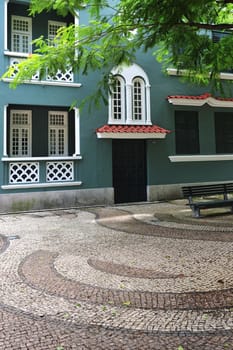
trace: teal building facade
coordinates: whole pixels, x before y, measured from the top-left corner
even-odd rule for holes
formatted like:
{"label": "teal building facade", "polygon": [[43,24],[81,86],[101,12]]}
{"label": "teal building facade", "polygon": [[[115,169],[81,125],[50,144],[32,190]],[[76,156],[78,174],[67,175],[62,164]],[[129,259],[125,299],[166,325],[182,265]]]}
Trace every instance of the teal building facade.
{"label": "teal building facade", "polygon": [[[2,75],[9,65],[16,67],[11,78],[4,78],[0,83],[0,212],[8,212],[93,205],[162,200],[181,197],[181,185],[189,183],[204,183],[232,181],[233,165],[233,98],[221,98],[211,95],[207,89],[181,83],[175,69],[168,69],[166,76],[150,53],[138,53],[135,63],[128,67],[112,67],[112,72],[116,77],[116,83],[108,104],[96,109],[85,106],[81,111],[77,108],[70,108],[75,100],[81,100],[93,93],[99,77],[97,73],[82,76],[75,73],[68,66],[66,72],[58,71],[55,76],[47,76],[41,81],[38,74],[15,89],[11,89],[9,85],[17,71],[17,63],[27,58],[33,51],[31,41],[41,35],[49,39],[53,38],[60,27],[74,23],[78,20],[72,16],[60,17],[54,12],[43,13],[35,17],[28,16],[28,1],[16,0],[3,0],[0,5],[0,67]],[[231,84],[233,77],[231,72],[221,74],[222,79]],[[87,19],[86,15],[81,13],[79,21],[84,23]]]}

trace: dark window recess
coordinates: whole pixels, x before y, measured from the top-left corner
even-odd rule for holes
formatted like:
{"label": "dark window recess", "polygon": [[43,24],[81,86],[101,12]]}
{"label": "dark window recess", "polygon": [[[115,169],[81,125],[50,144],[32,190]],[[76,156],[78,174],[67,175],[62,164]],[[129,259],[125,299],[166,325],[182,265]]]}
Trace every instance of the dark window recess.
{"label": "dark window recess", "polygon": [[187,111],[175,111],[175,124],[176,150],[176,154],[200,154],[199,139],[198,112]]}
{"label": "dark window recess", "polygon": [[233,113],[225,112],[217,112],[219,113],[215,113],[215,128],[216,148],[216,153],[233,153]]}
{"label": "dark window recess", "polygon": [[212,31],[212,40],[214,43],[218,43],[220,40],[221,39],[230,35],[233,35],[229,32],[216,31]]}
{"label": "dark window recess", "polygon": [[[31,139],[32,157],[48,156],[48,112],[53,110],[58,111],[67,111],[67,107],[58,107],[42,106],[20,105],[10,105],[8,109],[7,128],[7,151],[10,155],[10,109],[26,110],[30,110],[32,114]],[[71,156],[75,153],[75,120],[74,111],[72,110],[68,112],[68,140],[67,138],[68,146],[68,155]]]}

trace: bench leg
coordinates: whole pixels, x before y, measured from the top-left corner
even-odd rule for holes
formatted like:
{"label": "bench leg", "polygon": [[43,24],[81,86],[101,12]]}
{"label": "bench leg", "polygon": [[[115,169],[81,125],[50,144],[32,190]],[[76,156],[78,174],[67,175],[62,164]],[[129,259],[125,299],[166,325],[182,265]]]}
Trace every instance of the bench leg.
{"label": "bench leg", "polygon": [[200,208],[196,207],[194,207],[192,208],[193,216],[193,217],[198,218],[200,218]]}

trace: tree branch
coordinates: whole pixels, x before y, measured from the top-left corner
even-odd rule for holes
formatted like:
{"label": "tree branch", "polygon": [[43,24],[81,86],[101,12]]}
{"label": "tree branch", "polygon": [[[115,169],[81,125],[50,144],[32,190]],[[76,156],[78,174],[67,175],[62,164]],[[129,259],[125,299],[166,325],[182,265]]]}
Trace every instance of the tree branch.
{"label": "tree branch", "polygon": [[[195,27],[201,29],[217,30],[232,29],[233,29],[233,23],[231,24],[227,24],[223,23],[217,24],[201,23],[193,22],[182,22],[180,23],[174,24],[178,26],[182,26]],[[230,1],[233,3],[233,0]]]}

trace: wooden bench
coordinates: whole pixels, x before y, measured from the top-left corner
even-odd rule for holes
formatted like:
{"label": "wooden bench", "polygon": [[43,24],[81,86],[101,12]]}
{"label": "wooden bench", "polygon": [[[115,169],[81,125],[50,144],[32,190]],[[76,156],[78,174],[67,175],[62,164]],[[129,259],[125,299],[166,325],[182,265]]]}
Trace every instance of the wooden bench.
{"label": "wooden bench", "polygon": [[[182,187],[183,196],[188,199],[188,204],[192,210],[193,214],[193,217],[200,218],[200,209],[216,208],[221,207],[231,207],[231,211],[233,214],[233,198],[229,198],[228,195],[233,192],[233,183],[223,183],[221,184],[198,185],[190,186],[186,186]],[[214,198],[215,195],[221,195],[223,198]],[[196,202],[194,199],[196,196]],[[197,199],[198,196],[198,201]]]}

